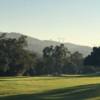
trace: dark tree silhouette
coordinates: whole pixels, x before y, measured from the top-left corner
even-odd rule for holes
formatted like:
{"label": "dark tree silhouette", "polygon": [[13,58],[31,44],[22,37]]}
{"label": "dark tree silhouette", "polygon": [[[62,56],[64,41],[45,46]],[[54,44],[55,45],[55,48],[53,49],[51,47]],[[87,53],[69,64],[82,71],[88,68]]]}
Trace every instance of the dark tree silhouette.
{"label": "dark tree silhouette", "polygon": [[87,56],[84,61],[84,65],[94,66],[96,68],[94,69],[99,69],[100,71],[100,47],[94,47],[93,50],[90,55]]}

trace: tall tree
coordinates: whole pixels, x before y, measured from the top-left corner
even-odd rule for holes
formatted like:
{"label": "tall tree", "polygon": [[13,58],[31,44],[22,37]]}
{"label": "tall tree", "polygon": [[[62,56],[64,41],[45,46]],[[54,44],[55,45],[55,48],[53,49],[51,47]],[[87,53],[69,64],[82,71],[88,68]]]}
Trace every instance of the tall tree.
{"label": "tall tree", "polygon": [[54,67],[53,64],[53,54],[54,50],[53,46],[49,46],[49,47],[44,48],[43,52],[44,66],[44,72],[48,74],[52,74],[53,72]]}
{"label": "tall tree", "polygon": [[70,52],[64,45],[64,44],[59,45],[61,46],[56,46],[54,52],[55,68],[55,70],[57,74],[62,74],[63,71],[61,70],[63,69],[65,60],[68,59],[69,55],[70,57]]}

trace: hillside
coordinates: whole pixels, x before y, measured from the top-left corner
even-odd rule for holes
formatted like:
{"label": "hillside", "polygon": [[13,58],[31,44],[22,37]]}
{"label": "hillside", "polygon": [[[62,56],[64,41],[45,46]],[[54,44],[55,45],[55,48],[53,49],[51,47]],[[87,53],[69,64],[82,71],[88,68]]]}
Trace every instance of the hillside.
{"label": "hillside", "polygon": [[[28,49],[33,51],[39,54],[43,54],[42,53],[43,48],[47,46],[53,45],[56,46],[54,45],[58,45],[61,43],[59,42],[47,40],[40,40],[29,36],[27,37],[28,45]],[[92,48],[87,46],[83,46],[70,43],[64,43],[67,48],[72,52],[78,51],[84,55],[85,56],[87,56],[92,50]],[[17,38],[22,34],[17,33],[9,33],[8,32],[7,37],[13,38]]]}

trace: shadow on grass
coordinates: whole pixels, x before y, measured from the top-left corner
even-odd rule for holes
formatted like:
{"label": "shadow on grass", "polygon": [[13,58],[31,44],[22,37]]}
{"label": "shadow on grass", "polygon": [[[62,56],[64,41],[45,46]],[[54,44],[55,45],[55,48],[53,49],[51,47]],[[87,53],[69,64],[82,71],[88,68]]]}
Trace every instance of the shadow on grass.
{"label": "shadow on grass", "polygon": [[0,97],[0,100],[84,100],[93,98],[98,97],[100,97],[100,84],[87,84],[89,85],[84,85],[73,87],[58,89],[53,90],[44,92],[43,93],[33,94],[26,94],[18,95],[10,96]]}

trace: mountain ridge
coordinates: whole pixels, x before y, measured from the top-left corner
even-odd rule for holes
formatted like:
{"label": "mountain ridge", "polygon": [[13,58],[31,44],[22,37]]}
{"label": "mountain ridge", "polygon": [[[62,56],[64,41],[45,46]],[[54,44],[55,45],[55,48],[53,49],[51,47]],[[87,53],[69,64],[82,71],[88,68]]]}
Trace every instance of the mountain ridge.
{"label": "mountain ridge", "polygon": [[[28,48],[30,50],[35,52],[39,54],[42,54],[43,47],[44,48],[47,46],[54,45],[52,46],[60,45],[61,43],[56,41],[48,40],[41,40],[30,36],[25,35],[26,36],[27,36]],[[78,51],[84,55],[82,56],[87,56],[89,53],[90,55],[90,53],[92,50],[92,48],[88,46],[79,45],[77,44],[66,42],[67,43],[63,43],[65,46],[66,47],[73,53],[73,52]],[[22,35],[24,35],[24,34],[12,32],[13,33],[7,33],[7,37],[12,38],[17,38],[21,36]],[[4,33],[5,32],[0,32],[0,34]]]}

